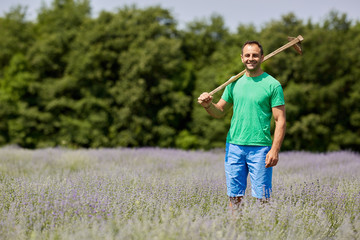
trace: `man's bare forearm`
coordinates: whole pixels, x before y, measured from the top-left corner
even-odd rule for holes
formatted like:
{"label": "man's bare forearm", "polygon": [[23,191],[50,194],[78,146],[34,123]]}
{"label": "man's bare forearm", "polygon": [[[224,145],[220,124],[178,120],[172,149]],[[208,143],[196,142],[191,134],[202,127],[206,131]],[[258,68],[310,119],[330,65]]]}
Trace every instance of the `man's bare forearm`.
{"label": "man's bare forearm", "polygon": [[224,110],[218,107],[216,104],[212,103],[207,107],[205,109],[209,114],[215,118],[220,118],[224,116],[225,114]]}
{"label": "man's bare forearm", "polygon": [[276,151],[277,152],[279,152],[285,136],[286,128],[286,121],[284,120],[276,122],[276,124],[274,134],[273,144],[272,145],[272,149]]}

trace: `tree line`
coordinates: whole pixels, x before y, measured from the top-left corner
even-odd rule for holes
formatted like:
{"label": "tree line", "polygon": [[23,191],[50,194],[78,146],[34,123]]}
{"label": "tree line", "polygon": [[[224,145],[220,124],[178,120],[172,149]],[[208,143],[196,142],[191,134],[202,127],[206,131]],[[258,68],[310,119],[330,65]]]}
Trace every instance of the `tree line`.
{"label": "tree line", "polygon": [[[89,0],[54,0],[50,6],[43,5],[39,11],[35,22],[26,19],[26,8],[22,6],[11,8],[0,20],[0,145],[14,144],[27,148],[37,148],[61,146],[75,148],[126,147],[156,146],[160,147],[190,149],[207,149],[223,147],[230,122],[231,112],[223,119],[212,119],[196,102],[201,92],[212,90],[243,69],[240,56],[242,44],[249,39],[261,41],[266,55],[285,44],[288,36],[302,35],[305,39],[302,44],[304,51],[302,57],[290,49],[263,63],[264,70],[279,80],[284,90],[287,115],[287,131],[282,150],[328,151],[345,149],[360,150],[360,23],[348,19],[347,15],[332,11],[321,23],[301,20],[292,13],[266,23],[259,29],[252,25],[239,24],[235,32],[228,30],[221,15],[213,15],[206,19],[189,22],[183,30],[178,28],[177,21],[169,10],[157,6],[145,8],[126,6],[114,12],[103,11],[96,17],[91,17],[91,7]],[[221,96],[221,91],[214,96],[216,102]]]}

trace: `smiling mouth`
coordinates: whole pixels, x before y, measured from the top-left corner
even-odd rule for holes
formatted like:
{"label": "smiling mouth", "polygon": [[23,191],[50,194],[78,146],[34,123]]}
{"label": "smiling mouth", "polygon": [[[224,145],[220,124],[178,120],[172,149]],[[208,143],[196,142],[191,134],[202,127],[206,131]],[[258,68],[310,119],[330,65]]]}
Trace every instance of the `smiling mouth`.
{"label": "smiling mouth", "polygon": [[251,62],[253,63],[247,63],[247,66],[256,66],[257,63],[255,62]]}

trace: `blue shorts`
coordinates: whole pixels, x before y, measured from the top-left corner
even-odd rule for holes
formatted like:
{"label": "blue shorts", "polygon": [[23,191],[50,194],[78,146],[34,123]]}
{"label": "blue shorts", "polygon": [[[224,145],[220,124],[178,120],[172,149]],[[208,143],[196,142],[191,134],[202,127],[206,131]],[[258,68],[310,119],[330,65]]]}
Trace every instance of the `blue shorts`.
{"label": "blue shorts", "polygon": [[225,168],[227,191],[227,195],[230,197],[244,196],[247,184],[247,179],[249,172],[250,174],[251,188],[252,196],[261,199],[264,197],[269,199],[272,187],[272,167],[268,168],[265,168],[265,160],[267,154],[271,148],[270,146],[244,146],[226,143]]}

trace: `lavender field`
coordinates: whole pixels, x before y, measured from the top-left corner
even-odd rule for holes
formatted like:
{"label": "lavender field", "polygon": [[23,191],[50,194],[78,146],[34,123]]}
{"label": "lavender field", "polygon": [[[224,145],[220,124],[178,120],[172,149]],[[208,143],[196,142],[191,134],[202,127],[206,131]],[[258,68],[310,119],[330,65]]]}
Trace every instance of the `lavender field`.
{"label": "lavender field", "polygon": [[149,148],[135,149],[108,149],[86,150],[46,149],[32,151],[14,148],[1,148],[0,156],[0,239],[159,239],[313,239],[360,239],[360,155],[350,152],[336,152],[324,154],[318,154],[303,152],[281,152],[279,165],[274,170],[273,197],[270,203],[264,205],[257,202],[248,193],[241,210],[236,217],[230,215],[226,193],[223,162],[224,152],[220,151],[207,152]]}

